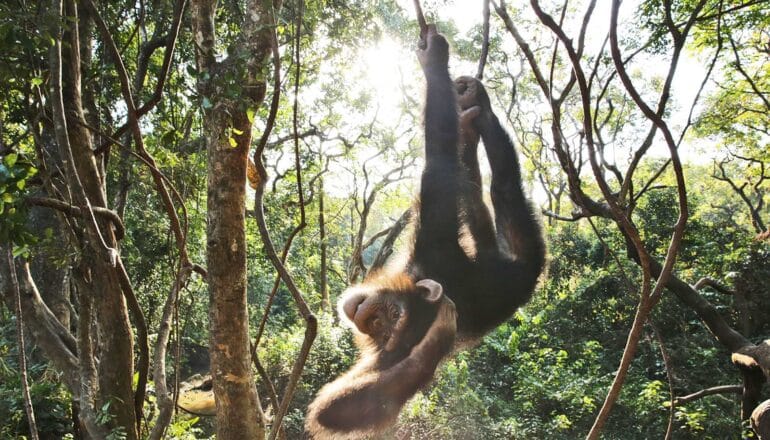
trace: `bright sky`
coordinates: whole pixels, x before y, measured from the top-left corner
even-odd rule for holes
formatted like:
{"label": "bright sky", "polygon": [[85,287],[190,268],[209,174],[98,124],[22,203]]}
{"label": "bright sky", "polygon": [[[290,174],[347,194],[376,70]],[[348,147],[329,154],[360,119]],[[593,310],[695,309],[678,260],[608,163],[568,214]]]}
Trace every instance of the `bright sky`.
{"label": "bright sky", "polygon": [[[403,92],[401,88],[402,81],[412,85],[412,90],[421,90],[422,79],[412,49],[403,47],[398,43],[386,36],[378,44],[365,52],[364,56],[365,70],[371,84],[377,84],[377,97],[382,115],[397,114],[402,97],[398,95]],[[672,114],[668,121],[676,137],[686,122],[690,106],[696,94],[705,73],[705,60],[694,57],[691,53],[685,53],[681,59],[673,85],[674,108]],[[440,9],[441,18],[454,20],[461,34],[467,33],[473,26],[482,23],[481,9],[482,0],[448,0]],[[588,34],[587,52],[597,52],[608,29],[609,23],[609,8],[604,2],[600,2],[593,15]],[[663,78],[668,66],[668,59],[649,59],[631,66],[630,74],[638,73],[648,78],[653,75]],[[685,161],[709,162],[713,154],[713,144],[697,147],[685,141],[681,153]],[[474,74],[476,66],[459,65],[457,60],[450,60],[450,69],[453,75]],[[629,17],[635,9],[636,1],[625,1],[621,9],[621,24],[625,16]],[[649,154],[653,155],[668,156],[668,150],[662,142],[657,142]],[[413,0],[397,0],[407,15],[414,16]],[[573,16],[582,18],[583,8],[573,8]],[[511,53],[517,52],[518,48],[511,42],[510,46],[505,49]],[[492,10],[492,26],[499,26],[499,20],[496,21]],[[423,4],[426,9],[433,4],[425,0]],[[526,14],[534,15],[528,8],[524,8]]]}

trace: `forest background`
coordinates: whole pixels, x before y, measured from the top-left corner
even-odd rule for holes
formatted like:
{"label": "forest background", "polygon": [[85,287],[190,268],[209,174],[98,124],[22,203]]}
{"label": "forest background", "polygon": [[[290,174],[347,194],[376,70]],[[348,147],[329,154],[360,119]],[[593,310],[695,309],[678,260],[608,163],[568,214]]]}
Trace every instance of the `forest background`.
{"label": "forest background", "polygon": [[[339,325],[333,305],[341,291],[396,255],[408,241],[408,225],[421,159],[423,81],[413,51],[419,34],[411,1],[255,0],[7,1],[0,2],[0,289],[0,438],[130,438],[301,438],[306,406],[318,389],[346,369],[356,357],[349,330]],[[498,114],[512,133],[547,234],[549,266],[531,302],[477,346],[444,362],[432,386],[412,399],[386,438],[416,439],[529,438],[747,438],[770,433],[767,379],[770,372],[770,199],[770,2],[763,0],[693,0],[478,2],[424,1],[424,12],[452,42],[451,73],[482,76]],[[198,414],[174,408],[181,389],[203,383],[211,359],[248,380],[212,391],[231,405],[216,411],[197,401]]]}

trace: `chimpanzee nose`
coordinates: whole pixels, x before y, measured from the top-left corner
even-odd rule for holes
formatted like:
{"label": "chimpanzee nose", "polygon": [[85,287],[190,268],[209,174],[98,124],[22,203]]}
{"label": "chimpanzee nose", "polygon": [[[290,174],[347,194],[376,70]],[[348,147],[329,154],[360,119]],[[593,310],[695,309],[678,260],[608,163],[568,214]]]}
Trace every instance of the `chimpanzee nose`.
{"label": "chimpanzee nose", "polygon": [[345,314],[351,322],[354,322],[356,314],[359,308],[364,302],[366,299],[366,295],[358,294],[345,299],[342,308]]}

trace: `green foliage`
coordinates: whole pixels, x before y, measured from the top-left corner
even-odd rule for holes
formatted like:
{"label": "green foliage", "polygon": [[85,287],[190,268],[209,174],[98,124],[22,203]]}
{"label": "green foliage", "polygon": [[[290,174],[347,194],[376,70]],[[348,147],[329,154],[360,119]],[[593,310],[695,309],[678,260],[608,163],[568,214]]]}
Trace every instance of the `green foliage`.
{"label": "green foliage", "polygon": [[[319,314],[318,334],[312,348],[299,385],[289,408],[284,425],[288,438],[300,438],[304,428],[304,416],[307,406],[322,386],[348,369],[354,360],[355,352],[352,343],[350,331],[334,323],[335,319],[331,314]],[[304,327],[300,326],[293,327],[268,335],[260,346],[259,356],[277,390],[284,389],[301,346],[304,335]],[[260,380],[259,387],[260,395],[264,397],[268,395],[264,383]]]}
{"label": "green foliage", "polygon": [[[441,439],[580,438],[589,430],[616,370],[635,311],[639,292],[639,268],[625,255],[625,244],[614,222],[593,217],[594,230],[585,221],[548,223],[549,269],[531,303],[472,349],[445,361],[432,385],[409,402],[397,426],[384,438]],[[305,227],[294,239],[286,264],[312,310],[320,310],[319,178],[324,178],[328,285],[332,303],[347,285],[348,266],[363,197],[388,167],[420,156],[420,100],[422,81],[412,52],[417,33],[413,12],[404,1],[328,0],[304,3],[300,41],[299,130],[318,130],[300,141],[299,163],[304,185]],[[50,117],[49,14],[33,2],[0,2],[0,243],[13,243],[14,254],[46,259],[63,269],[77,264],[78,251],[61,242],[70,229],[29,231],[30,213],[24,199],[58,182],[60,165]],[[708,275],[745,297],[748,314],[741,313],[737,298],[706,289],[701,292],[733,326],[755,341],[770,336],[770,271],[768,242],[753,242],[755,233],[744,203],[711,164],[685,163],[690,218],[674,270],[688,284]],[[768,17],[766,4],[706,1],[707,18],[721,8],[736,8],[719,21],[723,45],[714,89],[706,88],[690,134],[709,157],[724,158],[724,171],[750,190],[761,174],[760,167],[745,165],[738,156],[770,161],[767,97],[770,75],[766,52]],[[184,25],[161,101],[140,121],[145,146],[184,202],[179,208],[191,261],[206,265],[207,161],[202,113],[215,110],[216,100],[194,87],[198,79],[206,80],[224,98],[239,101],[258,138],[264,128],[273,91],[268,80],[265,99],[259,106],[243,101],[242,71],[200,76],[189,28]],[[605,430],[604,439],[662,438],[669,415],[669,378],[676,396],[740,379],[727,354],[694,313],[666,291],[651,317],[670,357],[671,371],[666,370],[655,334],[647,327],[623,391]],[[122,218],[128,232],[119,249],[151,332],[155,333],[178,262],[178,250],[149,169],[124,149],[113,145],[107,154],[93,156],[104,165],[106,198],[112,210],[126,194]],[[560,165],[553,158],[547,135],[551,121],[538,84],[494,13],[486,78],[496,108],[512,126],[527,175],[560,195],[541,204],[563,216],[572,209]],[[282,91],[275,128],[264,156],[270,178],[265,199],[267,223],[274,243],[280,251],[301,219],[292,134],[295,62],[292,49],[299,3],[285,1],[276,28],[282,56]],[[605,139],[605,158],[623,170],[629,147],[645,137],[650,126],[618,83],[608,54],[591,54],[598,42],[588,39],[583,64],[600,66],[593,84],[609,82],[597,104],[596,124],[613,139]],[[288,439],[301,437],[306,407],[319,388],[346,370],[357,356],[349,333],[328,313],[319,313],[319,333],[285,421]],[[644,0],[627,20],[620,41],[625,56],[639,49],[630,71],[648,104],[664,79],[642,62],[671,55],[663,1]],[[98,7],[120,50],[129,75],[136,73],[143,44],[166,31],[166,17],[174,2],[100,2]],[[279,393],[283,393],[304,336],[304,324],[286,287],[280,283],[258,353]],[[83,58],[83,88],[97,111],[87,110],[102,132],[109,134],[125,121],[125,108],[112,61],[98,37]],[[659,259],[666,250],[678,210],[670,164],[641,198],[631,200],[634,222],[651,254]],[[41,434],[52,439],[71,435],[70,393],[35,348],[29,352],[31,392]],[[739,405],[734,396],[711,396],[674,409],[674,438],[737,438],[745,428],[737,422]],[[27,434],[17,363],[12,316],[0,315],[0,438],[15,438]],[[275,270],[267,260],[252,216],[252,192],[246,201],[249,274],[247,287],[251,329],[256,329],[275,281]],[[445,1],[424,1],[425,12],[448,35],[453,47],[453,74],[473,72],[481,45],[480,4],[468,8],[479,20],[465,32],[445,14]],[[568,60],[524,4],[509,2],[509,13],[521,28],[539,62],[553,59],[557,68],[547,74],[557,96],[572,73]],[[180,295],[177,340],[208,344],[208,288],[196,274]],[[216,52],[238,68],[247,64],[239,34],[245,17],[239,2],[219,2]],[[413,200],[409,182],[382,190],[368,219],[367,238],[387,227]],[[384,92],[365,60],[384,39],[407,54],[399,63],[401,80]],[[575,85],[564,101],[564,141],[582,161],[582,110]],[[711,59],[718,43],[715,20],[705,18],[697,21],[684,54]],[[168,438],[193,439],[211,435],[212,418],[177,416],[167,430]],[[157,84],[163,61],[162,48],[148,57],[146,81],[132,90],[138,105],[148,100]],[[640,164],[633,185],[637,192],[665,163],[650,153]],[[672,21],[682,24],[698,1],[672,2]],[[580,5],[571,2],[565,10],[565,30],[580,26]],[[599,200],[599,191],[586,166],[580,171],[584,190]],[[259,381],[260,398],[273,415],[264,381]],[[751,196],[770,205],[765,183]],[[377,243],[362,252],[367,265],[378,250]],[[366,174],[360,165],[383,147]],[[384,96],[396,96],[394,108],[381,107]],[[98,411],[102,422],[110,420],[109,404]],[[545,8],[557,18],[558,5],[544,1]],[[271,79],[270,64],[254,74]],[[681,150],[686,162],[693,149],[683,143]],[[674,88],[672,105],[682,105]],[[610,177],[611,191],[619,191],[618,183]],[[733,38],[739,59],[726,38]],[[144,412],[151,415],[152,395]],[[94,33],[83,32],[84,45]],[[680,110],[668,107],[666,118]],[[595,16],[589,28],[599,28]]]}
{"label": "green foliage", "polygon": [[[34,351],[27,354],[28,362],[28,382],[37,425],[41,438],[60,438],[70,431],[72,426],[70,411],[71,407],[71,397],[54,371],[50,370],[44,362],[34,361],[40,354]],[[19,438],[30,434],[21,390],[21,376],[18,367],[18,346],[16,342],[15,319],[0,319],[0,392],[0,438]]]}
{"label": "green foliage", "polygon": [[24,203],[23,199],[27,192],[27,182],[36,175],[37,170],[31,162],[17,153],[8,153],[0,161],[0,243],[12,243],[14,247],[14,257],[28,252],[28,246],[36,242],[36,238],[26,227],[28,210]]}

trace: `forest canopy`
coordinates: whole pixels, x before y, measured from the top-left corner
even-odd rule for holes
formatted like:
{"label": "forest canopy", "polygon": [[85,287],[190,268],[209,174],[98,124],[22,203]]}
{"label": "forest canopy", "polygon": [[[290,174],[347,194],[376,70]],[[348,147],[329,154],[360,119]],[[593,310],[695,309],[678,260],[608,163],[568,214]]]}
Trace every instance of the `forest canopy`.
{"label": "forest canopy", "polygon": [[[302,438],[307,408],[320,388],[351,367],[357,355],[350,328],[341,324],[335,305],[342,292],[398,258],[410,244],[416,195],[423,166],[425,81],[415,53],[420,34],[414,3],[450,42],[450,74],[475,76],[483,82],[499,120],[511,135],[520,159],[524,184],[542,224],[548,251],[546,269],[530,302],[477,344],[444,359],[430,385],[409,401],[395,424],[380,437],[405,439],[532,438],[683,439],[770,438],[770,207],[770,3],[766,0],[533,0],[529,2],[438,0],[276,0],[4,1],[0,10],[0,438],[189,439]],[[482,180],[491,180],[483,159]]]}

